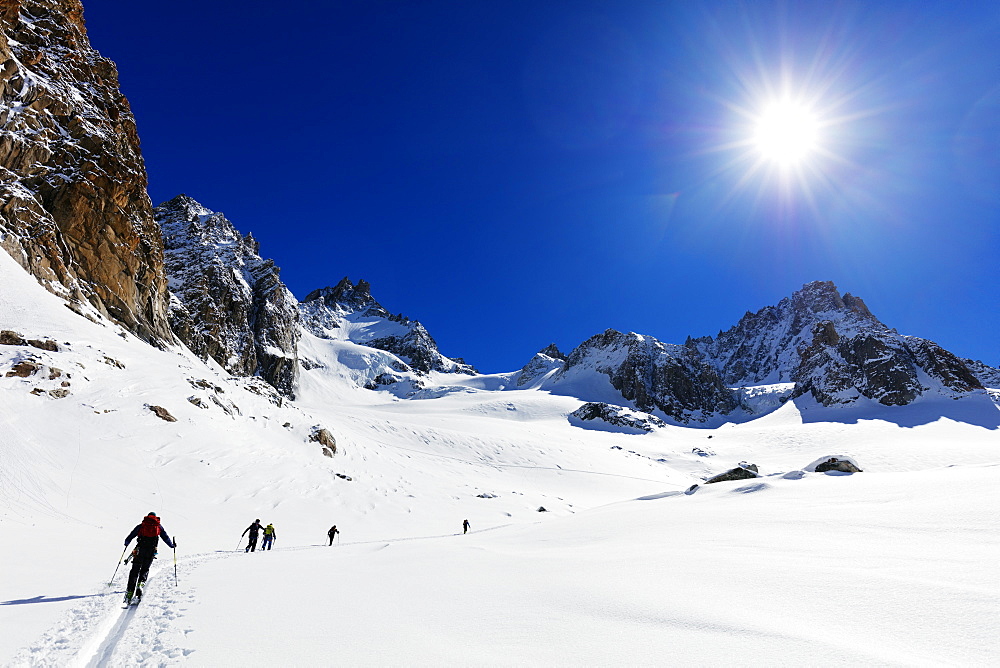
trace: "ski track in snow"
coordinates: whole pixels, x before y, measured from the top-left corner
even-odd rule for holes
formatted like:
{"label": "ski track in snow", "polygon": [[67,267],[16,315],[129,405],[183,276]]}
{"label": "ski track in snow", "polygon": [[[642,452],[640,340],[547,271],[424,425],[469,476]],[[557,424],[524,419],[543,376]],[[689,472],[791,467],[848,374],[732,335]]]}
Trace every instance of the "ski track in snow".
{"label": "ski track in snow", "polygon": [[[68,612],[64,618],[35,641],[18,652],[11,663],[10,667],[67,666],[74,668],[123,668],[135,666],[164,666],[181,664],[194,650],[184,647],[184,637],[194,630],[177,623],[196,599],[196,588],[174,581],[173,562],[151,567],[142,601],[138,605],[121,608],[129,570],[119,571],[111,584],[101,585],[98,592],[87,596],[85,601]],[[178,558],[178,570],[188,574],[204,563],[243,554],[243,548],[231,552],[223,551]],[[461,533],[419,536],[340,543],[339,538],[336,546],[377,545],[380,551],[395,543],[450,538]],[[318,549],[327,545],[319,544],[279,548],[287,552]],[[469,535],[493,531],[511,525],[500,525],[469,531]]]}
{"label": "ski track in snow", "polygon": [[[123,609],[122,602],[129,571],[119,572],[111,585],[102,585],[97,593],[89,595],[83,603],[74,608],[57,624],[34,642],[17,653],[10,666],[68,666],[84,668],[175,665],[193,651],[182,647],[185,631],[174,628],[174,623],[184,616],[185,607],[194,601],[195,590],[174,582],[173,565],[171,561],[151,568],[143,599],[138,605]],[[230,553],[221,552],[178,559],[178,569],[190,570],[207,561],[230,556]]]}

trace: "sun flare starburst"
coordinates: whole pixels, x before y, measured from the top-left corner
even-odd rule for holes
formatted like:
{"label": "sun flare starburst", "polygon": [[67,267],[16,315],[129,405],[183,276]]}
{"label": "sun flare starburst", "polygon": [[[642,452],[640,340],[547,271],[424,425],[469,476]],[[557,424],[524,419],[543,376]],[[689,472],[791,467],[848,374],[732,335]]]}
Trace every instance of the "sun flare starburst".
{"label": "sun flare starburst", "polygon": [[808,158],[818,147],[820,126],[815,114],[804,104],[788,99],[767,103],[756,120],[753,135],[753,144],[764,158],[785,167],[793,166]]}

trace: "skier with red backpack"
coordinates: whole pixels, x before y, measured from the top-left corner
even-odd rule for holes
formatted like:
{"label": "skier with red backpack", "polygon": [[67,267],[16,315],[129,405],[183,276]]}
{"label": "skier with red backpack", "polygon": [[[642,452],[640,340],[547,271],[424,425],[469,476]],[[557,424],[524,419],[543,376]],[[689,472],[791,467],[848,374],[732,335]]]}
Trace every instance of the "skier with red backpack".
{"label": "skier with red backpack", "polygon": [[147,577],[150,566],[156,555],[158,542],[161,538],[169,547],[176,548],[176,542],[172,540],[160,523],[160,519],[154,512],[150,512],[133,530],[124,541],[126,548],[133,538],[137,538],[137,546],[130,573],[126,590],[125,603],[130,604],[134,598],[136,602],[141,599],[143,586]]}

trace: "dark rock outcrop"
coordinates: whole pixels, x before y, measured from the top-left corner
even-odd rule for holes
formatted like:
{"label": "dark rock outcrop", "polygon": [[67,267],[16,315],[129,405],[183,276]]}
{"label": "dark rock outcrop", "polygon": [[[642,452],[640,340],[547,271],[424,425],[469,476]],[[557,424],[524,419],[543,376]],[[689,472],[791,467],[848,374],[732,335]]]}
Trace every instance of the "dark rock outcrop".
{"label": "dark rock outcrop", "polygon": [[826,472],[831,471],[836,472],[853,473],[862,472],[862,470],[850,461],[839,459],[831,456],[829,459],[815,466],[815,472]]}
{"label": "dark rock outcrop", "polygon": [[42,368],[40,364],[29,360],[22,360],[14,365],[11,370],[6,373],[6,377],[15,377],[26,378],[35,374]]}
{"label": "dark rock outcrop", "polygon": [[167,318],[168,297],[160,237],[146,190],[146,175],[133,116],[119,88],[115,65],[92,49],[87,38],[80,0],[1,0],[0,5],[0,246],[51,291],[79,304],[86,304],[150,342],[173,341]]}
{"label": "dark rock outcrop", "polygon": [[726,387],[717,371],[703,361],[697,351],[684,346],[665,344],[652,337],[632,333],[626,334],[610,329],[580,344],[567,358],[564,369],[554,378],[553,386],[563,383],[572,384],[576,377],[595,372],[607,375],[611,385],[637,408],[648,413],[658,410],[673,420],[684,423],[695,421],[702,422],[712,415],[729,413],[740,406],[736,394]]}
{"label": "dark rock outcrop", "polygon": [[652,432],[659,428],[666,426],[662,420],[654,416],[620,406],[616,406],[601,402],[588,402],[570,414],[570,423],[578,426],[626,432],[638,434]]}
{"label": "dark rock outcrop", "polygon": [[181,195],[155,208],[156,219],[162,229],[165,251],[165,264],[171,287],[170,321],[175,333],[190,349],[204,359],[212,358],[230,373],[239,376],[259,376],[286,396],[293,397],[298,373],[297,344],[299,335],[297,302],[279,278],[279,270],[272,261],[259,257],[259,245],[251,235],[241,236],[223,214],[211,211],[186,195]]}
{"label": "dark rock outcrop", "polygon": [[750,479],[760,477],[758,467],[753,464],[741,463],[739,466],[705,480],[705,484]]}
{"label": "dark rock outcrop", "polygon": [[984,387],[995,389],[1000,389],[1000,368],[992,367],[979,360],[963,359],[963,363]]}

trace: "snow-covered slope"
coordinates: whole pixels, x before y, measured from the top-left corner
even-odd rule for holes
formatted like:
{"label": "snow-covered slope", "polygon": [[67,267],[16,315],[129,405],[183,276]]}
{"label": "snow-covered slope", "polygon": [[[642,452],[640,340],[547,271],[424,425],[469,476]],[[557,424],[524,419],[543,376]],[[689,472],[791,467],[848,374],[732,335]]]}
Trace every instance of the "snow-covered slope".
{"label": "snow-covered slope", "polygon": [[[355,350],[357,345],[366,348],[367,352],[357,352],[368,364],[353,364],[355,382],[369,389],[386,389],[401,397],[406,397],[425,387],[427,374],[436,373],[473,375],[477,371],[460,359],[450,359],[440,353],[434,340],[422,324],[404,316],[391,314],[372,297],[369,283],[363,279],[354,284],[346,276],[335,286],[312,291],[299,306],[303,327],[310,334],[321,339],[353,345],[333,346],[338,349]],[[305,365],[318,364],[306,358]]]}
{"label": "snow-covered slope", "polygon": [[[982,620],[995,605],[998,499],[990,483],[1000,459],[997,436],[1000,412],[985,396],[957,402],[934,395],[900,408],[870,402],[830,409],[805,396],[786,401],[763,418],[710,430],[666,426],[641,434],[581,429],[569,420],[583,400],[528,385],[517,390],[512,377],[428,372],[425,389],[405,399],[359,386],[358,376],[387,353],[344,339],[302,336],[303,357],[318,363],[302,370],[297,400],[287,401],[258,379],[237,378],[181,349],[158,351],[106,321],[91,322],[74,314],[1,253],[0,329],[16,332],[18,340],[0,346],[0,519],[5,577],[0,585],[0,661],[23,665],[125,665],[322,663],[331,651],[354,664],[659,663],[668,646],[678,659],[716,656],[724,663],[743,663],[747,637],[755,637],[753,662],[827,664],[851,657],[862,663],[978,662],[1000,650],[995,634],[984,633]],[[149,510],[156,510],[179,543],[176,585],[170,552],[163,548],[144,603],[132,612],[119,609],[123,569],[108,588],[126,534]],[[257,517],[278,527],[278,549],[265,555],[242,553],[240,532]],[[829,455],[851,455],[866,472],[847,477],[803,472],[808,463]],[[757,463],[763,477],[748,483],[722,483],[682,492],[743,460]],[[866,608],[862,622],[843,612],[858,606],[858,586],[889,603]],[[331,459],[309,437],[317,426],[332,431],[339,451]],[[279,647],[247,649],[264,631],[286,639]],[[325,530],[336,522],[342,545],[325,548]],[[164,407],[177,421],[163,421],[151,407]],[[463,518],[472,522],[472,536],[458,536]],[[6,376],[24,361],[34,373]]]}

